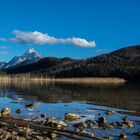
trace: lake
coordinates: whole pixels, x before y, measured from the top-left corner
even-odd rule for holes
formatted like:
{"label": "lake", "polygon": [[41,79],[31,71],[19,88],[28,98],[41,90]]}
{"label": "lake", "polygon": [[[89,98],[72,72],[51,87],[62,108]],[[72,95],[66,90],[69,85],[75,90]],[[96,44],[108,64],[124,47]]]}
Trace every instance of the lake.
{"label": "lake", "polygon": [[[130,129],[114,127],[114,128],[110,130],[98,129],[94,129],[93,131],[96,135],[101,137],[110,136],[117,140],[119,135],[122,133],[127,134],[128,138],[132,140],[139,139],[134,133],[140,130],[140,86],[137,84],[116,84],[118,85],[112,84],[82,84],[78,83],[74,84],[70,83],[40,82],[36,83],[27,81],[28,82],[8,82],[0,81],[0,109],[7,107],[11,108],[14,115],[19,118],[23,118],[30,119],[40,115],[42,113],[46,114],[46,115],[51,117],[55,117],[59,119],[64,119],[65,113],[69,112],[78,114],[81,116],[87,116],[79,120],[82,121],[88,119],[97,120],[99,117],[104,116],[110,122],[122,121],[123,117],[127,115],[130,120],[134,121],[134,128],[130,128]],[[29,104],[33,104],[35,105],[34,109],[30,110],[25,107]],[[114,115],[107,115],[106,112],[108,110],[112,110],[116,112]],[[15,114],[15,110],[20,108],[22,110],[20,114]],[[72,124],[78,122],[69,123],[71,130],[72,128]]]}

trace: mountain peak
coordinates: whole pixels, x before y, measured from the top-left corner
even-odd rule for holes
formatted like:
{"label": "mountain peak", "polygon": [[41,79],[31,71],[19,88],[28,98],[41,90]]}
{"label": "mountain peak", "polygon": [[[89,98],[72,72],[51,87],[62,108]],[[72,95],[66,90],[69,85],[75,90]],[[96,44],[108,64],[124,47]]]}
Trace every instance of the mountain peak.
{"label": "mountain peak", "polygon": [[27,50],[26,53],[31,53],[36,52],[34,48],[31,48]]}
{"label": "mountain peak", "polygon": [[0,69],[4,68],[5,69],[17,66],[18,65],[23,65],[36,62],[42,58],[43,58],[37,51],[36,52],[34,48],[32,48],[28,49],[22,56],[16,56],[11,60],[6,63],[2,64],[4,63],[0,64]]}
{"label": "mountain peak", "polygon": [[22,56],[23,57],[28,57],[32,56],[33,57],[34,56],[39,58],[43,58],[42,57],[34,48],[31,48],[27,50]]}

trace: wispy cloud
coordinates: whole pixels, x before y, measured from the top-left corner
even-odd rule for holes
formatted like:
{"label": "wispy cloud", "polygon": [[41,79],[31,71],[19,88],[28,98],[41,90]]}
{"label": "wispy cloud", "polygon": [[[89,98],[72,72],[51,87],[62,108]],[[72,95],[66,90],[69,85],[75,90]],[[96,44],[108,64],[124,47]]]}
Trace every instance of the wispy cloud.
{"label": "wispy cloud", "polygon": [[11,48],[8,46],[0,46],[0,50],[1,49],[7,50]]}
{"label": "wispy cloud", "polygon": [[0,51],[0,55],[6,55],[4,56],[9,55],[10,52],[6,51]]}
{"label": "wispy cloud", "polygon": [[0,55],[4,55],[5,56],[10,54],[9,49],[11,48],[8,46],[2,46],[4,45],[0,46]]}
{"label": "wispy cloud", "polygon": [[42,33],[37,31],[31,32],[16,30],[15,30],[11,33],[15,35],[15,38],[0,38],[1,41],[12,42],[20,43],[20,44],[37,45],[43,45],[47,44],[51,45],[58,44],[71,44],[79,47],[83,47],[87,48],[91,47],[95,47],[96,45],[95,41],[88,41],[85,39],[77,37],[67,38],[58,38],[51,36],[50,36],[47,34]]}

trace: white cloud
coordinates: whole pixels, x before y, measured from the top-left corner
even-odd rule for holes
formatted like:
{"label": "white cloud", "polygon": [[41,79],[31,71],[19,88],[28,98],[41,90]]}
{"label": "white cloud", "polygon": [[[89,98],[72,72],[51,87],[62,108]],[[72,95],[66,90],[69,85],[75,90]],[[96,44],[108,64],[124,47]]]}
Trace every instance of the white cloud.
{"label": "white cloud", "polygon": [[95,41],[88,41],[85,39],[75,37],[63,39],[64,38],[56,38],[52,36],[47,35],[49,34],[44,34],[40,32],[36,31],[32,32],[21,31],[19,30],[15,30],[11,33],[15,35],[15,38],[0,38],[1,41],[14,42],[23,44],[36,45],[43,45],[47,44],[51,45],[56,44],[71,44],[76,46],[88,48],[89,47],[95,47],[96,45]]}

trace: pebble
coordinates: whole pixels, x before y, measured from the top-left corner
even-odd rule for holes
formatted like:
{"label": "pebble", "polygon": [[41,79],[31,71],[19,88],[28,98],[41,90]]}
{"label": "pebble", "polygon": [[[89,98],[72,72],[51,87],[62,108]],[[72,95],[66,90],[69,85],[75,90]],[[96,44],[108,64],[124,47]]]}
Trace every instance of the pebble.
{"label": "pebble", "polygon": [[123,119],[123,121],[128,121],[128,116],[125,116]]}
{"label": "pebble", "polygon": [[34,108],[34,104],[29,104],[25,106],[27,107],[25,108],[32,109]]}
{"label": "pebble", "polygon": [[40,117],[45,118],[46,116],[46,114],[41,114]]}
{"label": "pebble", "polygon": [[115,111],[107,111],[106,114],[109,115],[114,115],[115,113]]}
{"label": "pebble", "polygon": [[72,126],[82,131],[85,130],[86,127],[84,123],[82,122],[75,124]]}
{"label": "pebble", "polygon": [[21,111],[22,110],[18,109],[17,108],[16,113],[21,113]]}
{"label": "pebble", "polygon": [[119,140],[128,140],[128,138],[126,134],[120,134],[119,138],[121,139]]}
{"label": "pebble", "polygon": [[116,122],[111,123],[112,126],[116,126],[117,125]]}

